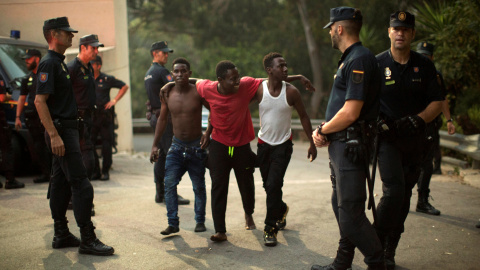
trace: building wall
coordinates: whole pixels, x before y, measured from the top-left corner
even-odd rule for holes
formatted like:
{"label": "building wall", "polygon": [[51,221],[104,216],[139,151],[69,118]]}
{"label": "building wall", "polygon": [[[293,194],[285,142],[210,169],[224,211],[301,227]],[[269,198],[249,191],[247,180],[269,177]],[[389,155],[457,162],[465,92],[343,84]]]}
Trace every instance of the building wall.
{"label": "building wall", "polygon": [[[66,63],[78,54],[79,37],[90,34],[97,34],[101,43],[105,44],[105,48],[100,48],[100,55],[103,59],[102,72],[112,75],[130,85],[128,46],[128,32],[127,9],[125,0],[40,0],[0,0],[0,36],[10,36],[10,30],[21,30],[21,39],[33,41],[40,43],[46,43],[42,30],[44,20],[55,17],[68,16],[71,27],[79,31],[74,37],[72,47],[66,51]],[[130,89],[115,107],[119,123],[118,136],[118,151],[133,151],[133,140],[131,114],[131,98]],[[118,89],[112,89],[111,94],[112,99],[118,93]]]}

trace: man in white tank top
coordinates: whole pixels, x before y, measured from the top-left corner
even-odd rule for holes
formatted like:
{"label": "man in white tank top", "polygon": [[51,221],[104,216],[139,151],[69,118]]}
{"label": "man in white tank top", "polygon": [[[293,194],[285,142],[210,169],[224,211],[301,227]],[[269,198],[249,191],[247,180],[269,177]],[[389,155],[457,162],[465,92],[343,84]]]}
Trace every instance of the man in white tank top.
{"label": "man in white tank top", "polygon": [[[299,90],[294,86],[285,82],[288,75],[288,71],[287,64],[283,56],[278,53],[269,53],[263,58],[264,67],[268,75],[268,81],[264,81],[259,87],[255,96],[259,104],[260,124],[261,126],[258,135],[258,146],[257,157],[267,197],[267,213],[265,221],[264,238],[265,246],[275,246],[277,243],[277,231],[285,228],[286,224],[286,216],[289,209],[286,203],[282,199],[282,193],[283,179],[290,160],[293,149],[291,123],[292,108],[296,109],[300,117],[303,128],[307,135],[312,134],[312,126],[303,104]],[[307,136],[310,141],[310,146],[308,150],[308,158],[312,161],[317,157],[317,151],[311,136]]]}

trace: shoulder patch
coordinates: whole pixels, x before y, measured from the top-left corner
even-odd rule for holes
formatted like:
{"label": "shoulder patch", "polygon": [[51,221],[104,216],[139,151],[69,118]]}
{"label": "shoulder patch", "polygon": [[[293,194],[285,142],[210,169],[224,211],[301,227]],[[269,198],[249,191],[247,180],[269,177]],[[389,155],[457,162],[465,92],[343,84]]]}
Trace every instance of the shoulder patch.
{"label": "shoulder patch", "polygon": [[352,81],[357,84],[362,82],[363,80],[364,75],[364,71],[357,70],[353,70],[352,75]]}
{"label": "shoulder patch", "polygon": [[39,77],[39,81],[43,83],[45,83],[48,79],[48,73],[41,72]]}
{"label": "shoulder patch", "polygon": [[0,86],[3,86],[1,87],[5,86],[4,81],[2,80],[0,80]]}
{"label": "shoulder patch", "polygon": [[173,79],[171,75],[170,74],[166,76],[167,80],[169,81],[173,81]]}

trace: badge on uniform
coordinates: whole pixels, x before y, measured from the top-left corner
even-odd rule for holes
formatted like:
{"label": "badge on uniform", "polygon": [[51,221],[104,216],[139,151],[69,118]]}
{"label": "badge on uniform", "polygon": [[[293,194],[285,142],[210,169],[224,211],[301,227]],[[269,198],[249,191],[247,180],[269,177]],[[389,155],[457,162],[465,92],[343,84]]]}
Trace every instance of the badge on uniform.
{"label": "badge on uniform", "polygon": [[33,81],[33,78],[30,76],[28,80],[29,81]]}
{"label": "badge on uniform", "polygon": [[414,72],[417,73],[419,72],[419,67],[414,67]]}
{"label": "badge on uniform", "polygon": [[172,76],[170,74],[166,76],[167,80],[169,81],[173,81]]}
{"label": "badge on uniform", "polygon": [[363,80],[364,75],[364,71],[357,70],[353,70],[352,75],[352,81],[357,84],[362,82]]}
{"label": "badge on uniform", "polygon": [[65,65],[63,62],[61,65],[64,72],[67,72],[65,66]]}
{"label": "badge on uniform", "polygon": [[43,83],[47,82],[48,78],[48,73],[41,72],[40,75],[39,80],[41,80],[39,81]]}
{"label": "badge on uniform", "polygon": [[81,70],[83,74],[85,74],[85,70],[82,66],[81,69]]}
{"label": "badge on uniform", "polygon": [[0,80],[0,86],[4,87],[2,86],[4,86],[4,81],[2,80]]}
{"label": "badge on uniform", "polygon": [[390,69],[388,68],[390,67],[386,67],[385,70],[384,74],[385,74],[387,80],[390,79],[391,79],[391,75],[392,73]]}
{"label": "badge on uniform", "polygon": [[342,69],[344,65],[344,63],[342,63],[339,67],[338,69]]}

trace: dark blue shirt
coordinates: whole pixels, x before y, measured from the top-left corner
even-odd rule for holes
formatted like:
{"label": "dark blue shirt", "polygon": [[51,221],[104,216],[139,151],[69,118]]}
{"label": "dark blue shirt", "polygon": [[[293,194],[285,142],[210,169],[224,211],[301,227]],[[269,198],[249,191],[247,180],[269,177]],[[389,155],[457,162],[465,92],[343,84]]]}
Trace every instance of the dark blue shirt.
{"label": "dark blue shirt", "polygon": [[47,94],[49,95],[47,103],[52,119],[77,119],[77,106],[74,95],[71,81],[67,66],[64,62],[65,56],[56,52],[49,50],[45,56],[40,61],[37,72],[38,75],[37,88],[36,94]]}
{"label": "dark blue shirt", "polygon": [[26,76],[26,77],[22,79],[20,93],[20,95],[26,95],[27,97],[27,105],[25,109],[27,111],[32,111],[32,112],[36,111],[36,109],[34,103],[36,94],[37,82],[37,74],[36,74],[32,72],[31,73]]}
{"label": "dark blue shirt", "polygon": [[414,51],[410,51],[410,58],[406,65],[402,65],[394,61],[389,50],[388,50],[376,56],[379,62],[382,73],[382,81],[381,104],[380,111],[390,119],[395,120],[410,115],[415,115],[423,111],[431,102],[444,100],[443,94],[437,79],[437,72],[433,62],[426,57]]}
{"label": "dark blue shirt", "polygon": [[95,84],[93,69],[89,62],[86,67],[81,62],[77,56],[76,58],[69,62],[67,66],[70,73],[71,78],[74,92],[77,103],[78,109],[94,109],[96,103]]}
{"label": "dark blue shirt", "polygon": [[158,63],[153,62],[151,66],[147,72],[144,79],[145,83],[146,92],[151,105],[152,109],[157,109],[161,107],[161,104],[159,94],[161,88],[167,83],[173,81],[172,75],[170,73],[166,68]]}
{"label": "dark blue shirt", "polygon": [[365,120],[370,121],[375,120],[378,114],[380,86],[380,72],[376,58],[368,49],[362,46],[361,42],[357,42],[345,50],[338,64],[338,70],[334,77],[334,81],[326,112],[326,121],[330,121],[344,105],[347,100],[360,100],[365,101],[358,120]]}
{"label": "dark blue shirt", "polygon": [[114,76],[108,75],[104,73],[100,73],[100,75],[95,79],[96,89],[96,101],[97,109],[104,108],[105,104],[107,104],[110,100],[110,92],[111,88],[117,88],[121,89],[125,84],[124,82],[115,78]]}

